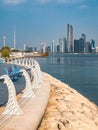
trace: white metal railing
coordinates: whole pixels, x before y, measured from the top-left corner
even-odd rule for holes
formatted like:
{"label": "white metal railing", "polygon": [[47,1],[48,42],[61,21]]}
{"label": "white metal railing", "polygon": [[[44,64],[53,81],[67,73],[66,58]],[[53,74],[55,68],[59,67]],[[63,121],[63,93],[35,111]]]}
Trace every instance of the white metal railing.
{"label": "white metal railing", "polygon": [[[38,88],[40,87],[42,82],[43,82],[42,77],[41,70],[39,65],[38,62],[30,58],[23,58],[21,59],[22,58],[18,59],[12,60],[9,62],[17,65],[23,66],[27,68],[30,68],[31,72],[31,77],[30,77],[28,73],[25,69],[21,69],[19,73],[21,73],[24,77],[26,82],[26,86],[22,97],[25,98],[23,97],[27,98],[31,98],[35,97],[35,93],[33,92],[33,88]],[[0,78],[1,81],[3,79],[7,86],[9,95],[8,97],[8,101],[4,111],[2,114],[11,115],[22,115],[23,113],[19,105],[18,104],[16,97],[16,94],[15,87],[12,81],[9,76],[5,75],[2,75]],[[33,77],[33,81],[31,81],[31,78],[32,77]]]}
{"label": "white metal railing", "polygon": [[4,75],[0,77],[0,79],[4,79],[4,83],[7,85],[8,91],[9,95],[8,93],[9,97],[8,95],[8,101],[4,111],[2,114],[13,115],[22,115],[23,113],[19,106],[17,102],[16,95],[15,87],[12,81],[9,76],[5,75]]}
{"label": "white metal railing", "polygon": [[42,73],[38,62],[31,58],[18,58],[20,59],[11,60],[10,63],[12,63],[22,66],[29,68],[31,68],[31,72],[34,76],[33,83],[32,85],[35,89],[35,87],[38,88],[42,82],[43,81],[42,77]]}

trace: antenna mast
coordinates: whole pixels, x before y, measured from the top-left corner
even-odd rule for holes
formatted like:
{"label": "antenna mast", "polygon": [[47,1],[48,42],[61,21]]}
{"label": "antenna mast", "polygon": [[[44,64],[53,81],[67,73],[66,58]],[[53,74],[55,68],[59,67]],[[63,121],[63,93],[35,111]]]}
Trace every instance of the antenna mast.
{"label": "antenna mast", "polygon": [[16,36],[15,25],[14,26],[14,49],[16,49]]}

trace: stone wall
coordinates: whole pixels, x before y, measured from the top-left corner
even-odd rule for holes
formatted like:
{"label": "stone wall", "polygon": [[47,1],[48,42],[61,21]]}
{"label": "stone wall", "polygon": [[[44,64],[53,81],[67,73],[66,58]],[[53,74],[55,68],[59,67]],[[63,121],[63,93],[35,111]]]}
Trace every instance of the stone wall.
{"label": "stone wall", "polygon": [[78,92],[62,82],[45,73],[43,73],[44,79],[49,82],[50,82],[51,88],[51,90],[49,102],[44,116],[40,126],[38,130],[98,130],[98,107],[93,103],[86,98],[80,94]]}

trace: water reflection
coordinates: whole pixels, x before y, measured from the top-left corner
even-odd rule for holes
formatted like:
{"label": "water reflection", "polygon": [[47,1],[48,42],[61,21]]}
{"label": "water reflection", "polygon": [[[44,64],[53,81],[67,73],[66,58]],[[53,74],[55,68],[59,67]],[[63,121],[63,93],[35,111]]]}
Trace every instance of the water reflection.
{"label": "water reflection", "polygon": [[[98,55],[71,55],[61,54],[57,54],[55,55],[49,55],[48,57],[40,59],[41,58],[37,59],[39,62],[41,66],[42,70],[50,74],[64,82],[68,84],[72,87],[74,88],[90,99],[98,104],[98,71]],[[59,58],[60,58],[60,61],[56,60]]]}

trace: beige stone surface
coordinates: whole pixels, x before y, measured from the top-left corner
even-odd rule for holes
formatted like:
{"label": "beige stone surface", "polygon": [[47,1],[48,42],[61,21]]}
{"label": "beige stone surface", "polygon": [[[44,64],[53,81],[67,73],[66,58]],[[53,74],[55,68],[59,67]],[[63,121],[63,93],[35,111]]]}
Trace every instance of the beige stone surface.
{"label": "beige stone surface", "polygon": [[[37,90],[36,97],[32,99],[30,99],[27,101],[25,105],[21,106],[22,110],[23,110],[24,114],[23,116],[16,116],[10,121],[1,129],[0,130],[98,130],[98,106],[91,102],[86,98],[80,94],[75,90],[70,87],[66,84],[58,80],[46,73],[43,73],[42,71],[44,82],[41,88]],[[50,98],[49,98],[49,94],[50,94]],[[49,100],[49,102],[48,102],[48,98]],[[50,84],[50,88],[49,86]],[[46,112],[45,110],[46,108]],[[41,120],[41,124],[40,122]],[[38,127],[39,125],[39,129]]]}
{"label": "beige stone surface", "polygon": [[13,116],[11,120],[6,120],[8,121],[4,122],[6,124],[2,127],[0,127],[0,130],[36,130],[38,127],[44,114],[45,110],[47,106],[48,101],[50,92],[50,85],[49,83],[44,81],[40,88],[39,87],[36,93],[36,96],[33,98],[23,98],[21,99],[23,103],[26,99],[27,100],[25,104],[24,105],[20,104],[20,106],[23,112],[23,115],[19,116]]}
{"label": "beige stone surface", "polygon": [[38,130],[98,130],[98,106],[97,106],[86,98],[80,94],[78,92],[62,82],[54,78],[48,74],[44,73],[43,74],[44,79],[48,82],[50,82],[51,87],[51,91],[48,105],[44,116],[40,126]]}

